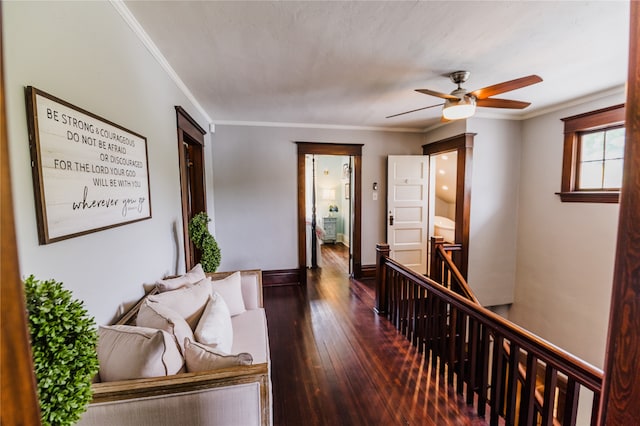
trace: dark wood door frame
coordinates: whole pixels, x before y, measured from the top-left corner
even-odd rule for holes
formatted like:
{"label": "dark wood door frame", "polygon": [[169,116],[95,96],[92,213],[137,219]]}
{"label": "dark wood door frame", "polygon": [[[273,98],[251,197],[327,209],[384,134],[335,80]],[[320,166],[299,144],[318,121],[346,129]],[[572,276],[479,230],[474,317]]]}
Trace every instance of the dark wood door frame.
{"label": "dark wood door frame", "polygon": [[204,165],[204,136],[206,132],[182,107],[176,106],[179,166],[180,172],[181,199],[183,226],[183,234],[185,257],[185,266],[188,271],[200,261],[200,254],[189,239],[188,224],[191,218],[196,214],[207,210]]}
{"label": "dark wood door frame", "polygon": [[306,266],[307,262],[306,243],[306,214],[305,209],[306,205],[305,164],[305,155],[341,155],[353,157],[353,220],[352,227],[353,237],[350,242],[352,249],[353,278],[360,278],[362,274],[361,251],[361,218],[362,202],[361,198],[362,178],[362,150],[363,144],[344,144],[309,142],[296,142],[298,149],[298,233],[299,283],[306,286]]}
{"label": "dark wood door frame", "polygon": [[446,152],[457,151],[456,201],[455,216],[455,242],[462,245],[462,249],[458,253],[457,265],[465,279],[467,278],[469,249],[469,234],[471,191],[473,144],[475,133],[465,133],[428,144],[422,146],[424,155],[435,155]]}
{"label": "dark wood door frame", "polygon": [[603,391],[601,396],[599,425],[611,425],[637,424],[640,414],[640,358],[637,354],[640,350],[640,288],[639,284],[640,256],[639,244],[640,238],[640,42],[640,2],[631,1],[630,6],[631,12],[626,111],[626,137],[624,159],[623,182],[620,195],[618,232],[606,355],[605,359]]}

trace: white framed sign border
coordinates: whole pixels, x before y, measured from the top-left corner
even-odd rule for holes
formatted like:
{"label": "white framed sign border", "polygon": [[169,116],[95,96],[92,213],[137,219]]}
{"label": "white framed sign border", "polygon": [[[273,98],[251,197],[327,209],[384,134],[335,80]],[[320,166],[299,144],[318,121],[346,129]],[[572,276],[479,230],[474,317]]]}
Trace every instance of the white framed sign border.
{"label": "white framed sign border", "polygon": [[43,245],[152,218],[149,178],[147,139],[143,136],[29,85],[25,90],[31,159],[39,243]]}

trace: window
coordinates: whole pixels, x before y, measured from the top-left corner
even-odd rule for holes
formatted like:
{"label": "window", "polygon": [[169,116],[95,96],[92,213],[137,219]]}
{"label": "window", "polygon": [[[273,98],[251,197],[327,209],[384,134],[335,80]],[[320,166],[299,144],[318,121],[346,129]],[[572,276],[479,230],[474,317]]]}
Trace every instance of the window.
{"label": "window", "polygon": [[624,147],[624,127],[613,127],[579,134],[579,164],[576,178],[577,190],[619,190],[622,184],[622,170]]}
{"label": "window", "polygon": [[619,199],[619,193],[622,182],[622,174],[625,136],[624,121],[625,109],[623,104],[562,119],[564,123],[564,153],[561,190],[558,194],[563,202],[586,202],[617,203]]}

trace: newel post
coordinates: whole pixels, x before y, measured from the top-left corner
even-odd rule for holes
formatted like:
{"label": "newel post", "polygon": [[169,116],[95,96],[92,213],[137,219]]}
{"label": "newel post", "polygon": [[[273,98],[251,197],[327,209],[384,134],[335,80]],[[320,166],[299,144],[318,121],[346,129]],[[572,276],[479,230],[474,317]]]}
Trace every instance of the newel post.
{"label": "newel post", "polygon": [[430,250],[429,277],[439,283],[442,275],[442,263],[438,259],[438,247],[445,244],[444,237],[440,236],[432,236],[430,242],[431,245]]}
{"label": "newel post", "polygon": [[374,311],[379,315],[386,314],[387,302],[387,290],[386,275],[384,271],[384,266],[385,258],[389,256],[390,252],[390,248],[388,244],[384,243],[378,243],[376,246],[376,279],[375,290],[376,290]]}

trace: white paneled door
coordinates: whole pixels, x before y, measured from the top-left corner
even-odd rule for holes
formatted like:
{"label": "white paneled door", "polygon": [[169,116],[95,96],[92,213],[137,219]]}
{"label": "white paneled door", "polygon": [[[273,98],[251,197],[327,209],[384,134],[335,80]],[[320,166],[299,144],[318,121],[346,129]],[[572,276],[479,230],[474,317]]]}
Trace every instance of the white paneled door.
{"label": "white paneled door", "polygon": [[388,156],[387,196],[387,240],[391,250],[390,257],[420,274],[426,274],[427,266],[428,220],[429,156]]}

